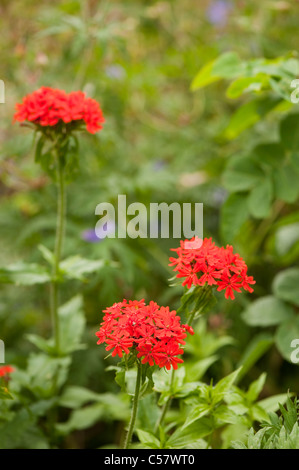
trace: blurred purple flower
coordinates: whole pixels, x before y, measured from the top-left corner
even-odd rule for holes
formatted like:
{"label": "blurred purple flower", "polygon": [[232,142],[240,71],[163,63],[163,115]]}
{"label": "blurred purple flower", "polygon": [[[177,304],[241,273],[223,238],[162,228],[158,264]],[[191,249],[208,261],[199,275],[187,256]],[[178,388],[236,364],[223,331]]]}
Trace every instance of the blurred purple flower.
{"label": "blurred purple flower", "polygon": [[226,25],[229,13],[230,13],[232,7],[230,2],[226,0],[216,0],[211,2],[208,8],[207,7],[206,15],[208,19],[212,24],[222,27]]}
{"label": "blurred purple flower", "polygon": [[94,229],[87,229],[81,233],[81,238],[85,241],[91,243],[96,243],[101,241],[97,236]]}
{"label": "blurred purple flower", "polygon": [[162,160],[155,160],[153,163],[153,170],[156,172],[163,170],[166,166],[166,162]]}
{"label": "blurred purple flower", "polygon": [[116,64],[111,64],[113,65],[109,65],[105,68],[105,72],[108,77],[112,79],[118,80],[122,80],[125,78],[126,74],[126,72],[124,68],[120,65]]}
{"label": "blurred purple flower", "polygon": [[[115,233],[116,225],[114,221],[110,219],[110,221],[104,224],[101,231],[98,229],[96,235],[95,229],[88,229],[82,232],[81,234],[81,238],[85,241],[89,243],[96,243],[100,242],[105,239],[108,235]],[[99,233],[100,231],[100,235],[99,237]]]}

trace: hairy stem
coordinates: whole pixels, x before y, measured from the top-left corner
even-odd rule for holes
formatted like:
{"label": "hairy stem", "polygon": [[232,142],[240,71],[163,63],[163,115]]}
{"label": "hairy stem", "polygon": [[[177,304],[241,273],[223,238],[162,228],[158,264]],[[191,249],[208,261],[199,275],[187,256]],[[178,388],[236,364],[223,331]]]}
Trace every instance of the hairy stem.
{"label": "hairy stem", "polygon": [[141,380],[141,365],[138,361],[137,364],[137,376],[136,380],[135,391],[133,400],[133,404],[130,421],[129,426],[125,440],[123,447],[123,449],[128,449],[131,442],[135,424],[137,413],[140,388]]}
{"label": "hairy stem", "polygon": [[65,199],[65,191],[63,167],[57,151],[57,186],[58,190],[57,209],[56,236],[55,240],[54,261],[50,294],[51,315],[52,319],[53,331],[55,342],[56,353],[59,354],[60,344],[59,319],[58,316],[58,282],[59,268],[62,248],[64,235],[66,206]]}

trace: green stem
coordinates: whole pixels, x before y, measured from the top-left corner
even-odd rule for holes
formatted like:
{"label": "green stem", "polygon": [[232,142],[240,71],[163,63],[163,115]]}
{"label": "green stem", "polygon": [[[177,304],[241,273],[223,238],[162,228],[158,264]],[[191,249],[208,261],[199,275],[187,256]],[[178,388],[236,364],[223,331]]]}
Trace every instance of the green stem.
{"label": "green stem", "polygon": [[54,264],[53,269],[50,295],[51,313],[56,352],[59,356],[60,342],[59,322],[58,313],[58,284],[59,268],[65,228],[65,213],[66,211],[65,194],[64,178],[63,167],[57,151],[57,186],[58,190],[57,211],[56,234],[54,256]]}
{"label": "green stem", "polygon": [[123,449],[128,449],[131,442],[132,437],[134,429],[137,413],[140,388],[141,380],[141,365],[138,361],[137,364],[137,376],[136,381],[135,392],[133,400],[133,405],[131,415],[131,417],[128,430],[125,440],[124,444]]}
{"label": "green stem", "polygon": [[[163,422],[166,414],[170,406],[172,400],[172,396],[170,395],[167,400],[164,404],[162,408],[160,416],[156,423],[154,430],[155,435],[157,431],[158,431],[159,427]],[[196,313],[196,308],[191,314],[187,322],[191,327],[194,317]],[[175,372],[174,368],[173,370],[172,368],[172,372],[170,384],[170,389],[171,391],[174,382]]]}

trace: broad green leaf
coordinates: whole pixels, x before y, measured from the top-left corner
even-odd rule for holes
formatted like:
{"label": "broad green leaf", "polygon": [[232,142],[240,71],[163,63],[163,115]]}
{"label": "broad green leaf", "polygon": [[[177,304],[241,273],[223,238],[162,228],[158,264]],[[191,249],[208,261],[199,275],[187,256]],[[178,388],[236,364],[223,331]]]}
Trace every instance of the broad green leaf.
{"label": "broad green leaf", "polygon": [[293,203],[298,199],[299,193],[298,178],[298,174],[294,167],[291,163],[287,163],[280,168],[275,169],[273,174],[274,182],[274,190],[276,198],[284,201],[288,203]]}
{"label": "broad green leaf", "polygon": [[148,432],[145,431],[141,429],[137,429],[136,431],[138,438],[140,441],[145,447],[146,448],[159,449],[161,448],[160,441],[152,433]]}
{"label": "broad green leaf", "polygon": [[299,114],[297,113],[295,114],[290,114],[285,117],[281,123],[280,130],[280,137],[282,145],[288,150],[297,151],[299,150]]}
{"label": "broad green leaf", "polygon": [[61,274],[65,277],[69,279],[74,279],[85,280],[83,274],[86,274],[99,271],[101,269],[105,266],[105,262],[102,260],[89,260],[82,258],[78,255],[66,259],[61,262],[59,268]]}
{"label": "broad green leaf", "polygon": [[195,442],[204,437],[210,434],[213,430],[213,424],[209,418],[204,417],[199,421],[197,421],[187,427],[183,426],[178,427],[166,442],[165,448],[183,448],[186,446],[187,449],[190,443]]}
{"label": "broad green leaf", "polygon": [[183,427],[186,428],[196,421],[210,413],[211,409],[211,408],[207,403],[203,403],[194,407],[189,413],[185,423]]}
{"label": "broad green leaf", "polygon": [[279,324],[288,319],[294,316],[294,312],[291,306],[273,296],[267,296],[256,300],[249,305],[242,315],[242,319],[250,326],[270,326]]}
{"label": "broad green leaf", "polygon": [[276,275],[274,279],[273,286],[273,291],[275,295],[279,298],[288,302],[294,303],[295,305],[299,306],[299,288],[298,290],[299,282],[299,268],[290,268],[283,271]]}
{"label": "broad green leaf", "polygon": [[71,361],[70,357],[58,358],[50,357],[42,353],[35,354],[31,354],[28,361],[27,374],[27,387],[37,396],[41,398],[48,398],[54,396],[66,380],[68,371]]}
{"label": "broad green leaf", "polygon": [[294,246],[299,240],[299,222],[297,222],[292,224],[284,225],[278,228],[275,234],[275,245],[276,251],[279,256],[283,256],[287,254]]}
{"label": "broad green leaf", "polygon": [[250,92],[256,92],[260,91],[269,84],[269,78],[263,74],[258,75],[260,76],[248,77],[244,77],[238,78],[230,84],[226,92],[226,95],[228,98],[235,99],[242,95],[243,93]]}
{"label": "broad green leaf", "polygon": [[229,196],[223,205],[221,209],[221,225],[220,227],[222,239],[227,243],[232,242],[235,237],[239,232],[242,226],[248,218],[249,214],[248,208],[246,203],[247,201],[247,194],[238,193],[234,193],[229,195]]}
{"label": "broad green leaf", "polygon": [[272,142],[270,143],[266,143],[260,144],[254,147],[250,153],[255,162],[261,167],[273,168],[280,167],[285,158],[285,150],[282,145],[278,142]]}
{"label": "broad green leaf", "polygon": [[257,187],[264,178],[264,174],[254,159],[249,157],[234,157],[230,162],[225,171],[223,175],[223,183],[226,189],[232,192],[245,191],[252,189]]}
{"label": "broad green leaf", "polygon": [[279,103],[281,99],[279,98],[264,98],[262,99],[258,99],[252,100],[246,103],[240,107],[232,117],[228,125],[223,133],[223,137],[229,140],[235,139],[238,135],[248,128],[252,126],[261,119],[267,115],[267,113],[274,109]]}
{"label": "broad green leaf", "polygon": [[5,268],[0,268],[0,283],[7,283],[19,285],[29,285],[40,284],[48,282],[51,280],[51,275],[45,267],[35,264],[28,264],[20,262],[9,266]]}
{"label": "broad green leaf", "polygon": [[191,83],[191,89],[192,91],[196,91],[196,90],[204,87],[221,79],[221,77],[213,74],[213,69],[214,61],[211,61],[202,67]]}
{"label": "broad green leaf", "polygon": [[240,74],[243,67],[243,64],[238,56],[235,52],[227,52],[221,56],[205,65],[198,73],[193,80],[191,84],[191,90],[194,91],[198,89],[206,86],[210,84],[223,78],[232,78]]}
{"label": "broad green leaf", "polygon": [[107,393],[102,395],[101,399],[100,396],[95,404],[88,405],[81,409],[75,409],[71,414],[67,422],[57,424],[56,427],[57,431],[62,434],[68,434],[73,431],[78,430],[86,429],[94,425],[97,421],[126,420],[129,418],[130,411],[128,405],[127,397]]}
{"label": "broad green leaf", "polygon": [[227,52],[222,55],[214,61],[212,72],[214,75],[229,79],[229,78],[233,78],[241,74],[244,67],[244,63],[240,59],[238,55],[234,52]]}
{"label": "broad green leaf", "polygon": [[85,346],[81,344],[81,341],[85,326],[85,318],[83,310],[83,304],[82,297],[78,295],[60,307],[58,313],[59,317],[60,331],[60,354],[68,354],[76,350],[84,348]]}
{"label": "broad green leaf", "polygon": [[92,391],[86,388],[77,386],[68,386],[64,391],[62,395],[59,399],[59,405],[64,407],[71,408],[77,408],[89,402],[100,401],[103,397],[103,395]]}
{"label": "broad green leaf", "polygon": [[273,195],[273,188],[272,183],[270,178],[267,178],[259,184],[259,185],[252,189],[248,197],[248,205],[249,211],[252,216],[256,218],[267,218],[270,214],[271,210],[271,206]]}
{"label": "broad green leaf", "polygon": [[299,317],[295,317],[286,321],[280,325],[276,333],[275,341],[278,349],[282,355],[287,361],[292,363],[291,356],[294,349],[291,344],[294,339],[299,339]]}

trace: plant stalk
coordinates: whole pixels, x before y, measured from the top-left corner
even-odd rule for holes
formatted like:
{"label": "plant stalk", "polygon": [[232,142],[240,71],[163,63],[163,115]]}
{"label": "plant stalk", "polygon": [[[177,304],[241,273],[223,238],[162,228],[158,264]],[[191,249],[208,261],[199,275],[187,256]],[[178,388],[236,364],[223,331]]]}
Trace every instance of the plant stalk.
{"label": "plant stalk", "polygon": [[59,355],[60,345],[59,317],[58,314],[58,283],[59,269],[62,249],[65,227],[65,222],[66,206],[64,174],[61,160],[59,157],[59,152],[57,152],[57,188],[58,192],[57,197],[57,210],[56,233],[55,241],[54,260],[51,285],[50,296],[51,314],[52,322],[56,353]]}
{"label": "plant stalk", "polygon": [[128,449],[131,442],[135,424],[137,414],[139,395],[140,391],[141,377],[141,365],[138,361],[137,364],[137,376],[136,380],[135,391],[133,400],[133,404],[130,421],[128,430],[123,447],[123,449]]}

